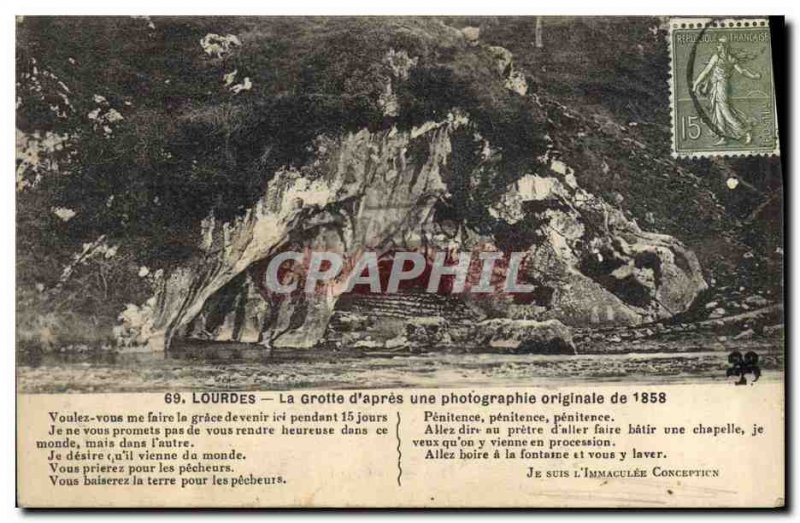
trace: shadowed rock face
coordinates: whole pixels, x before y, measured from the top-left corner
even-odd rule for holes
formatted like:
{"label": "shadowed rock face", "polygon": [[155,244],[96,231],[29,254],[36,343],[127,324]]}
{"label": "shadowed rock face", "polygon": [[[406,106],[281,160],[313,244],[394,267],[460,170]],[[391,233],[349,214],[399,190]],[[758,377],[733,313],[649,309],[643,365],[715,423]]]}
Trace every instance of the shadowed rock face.
{"label": "shadowed rock face", "polygon": [[[496,219],[493,232],[480,234],[461,223],[459,235],[445,234],[446,227],[434,204],[450,197],[447,166],[452,154],[452,134],[471,125],[465,115],[450,115],[447,119],[408,131],[358,132],[324,145],[314,163],[303,170],[280,172],[269,185],[266,195],[240,221],[222,225],[209,216],[202,237],[203,254],[165,277],[151,303],[147,341],[155,350],[167,347],[176,336],[264,343],[273,346],[310,347],[323,341],[344,284],[340,279],[311,294],[271,295],[257,284],[269,259],[281,251],[332,251],[354,260],[364,251],[390,252],[395,249],[436,248],[526,250],[528,255],[521,277],[537,286],[532,296],[489,296],[455,295],[450,298],[465,301],[478,318],[506,318],[502,327],[487,322],[487,340],[506,332],[516,346],[508,349],[530,351],[571,348],[568,336],[548,336],[568,326],[632,325],[664,318],[686,310],[705,285],[697,258],[673,237],[643,231],[619,209],[580,188],[571,169],[560,162],[542,161],[540,173],[520,176],[501,193],[489,212]],[[379,346],[408,332],[408,322],[387,322],[388,330],[381,331],[381,318],[368,318],[379,311],[363,313],[368,346]],[[463,343],[464,336],[447,336],[437,344]],[[419,312],[410,307],[406,317],[412,322]],[[531,334],[542,326],[541,337]]]}
{"label": "shadowed rock face", "polygon": [[568,325],[592,326],[630,325],[667,318],[687,309],[699,292],[707,288],[696,256],[673,237],[644,231],[618,208],[580,188],[571,169],[560,162],[553,162],[539,175],[526,175],[515,182],[492,211],[513,228],[525,223],[537,223],[531,235],[535,239],[529,248],[528,278],[548,290],[543,299],[527,306],[510,306],[510,316],[558,319]]}
{"label": "shadowed rock face", "polygon": [[[476,19],[336,18],[229,19],[162,19],[155,28],[127,19],[28,19],[18,22],[18,237],[18,329],[24,342],[50,349],[79,341],[94,345],[147,345],[161,351],[176,339],[232,340],[307,347],[321,342],[343,347],[456,346],[476,337],[461,327],[495,319],[511,322],[560,322],[565,326],[628,326],[670,317],[691,307],[688,318],[720,317],[738,307],[739,294],[778,288],[783,261],[780,237],[780,159],[749,158],[688,165],[668,158],[669,116],[664,104],[668,56],[652,19],[553,19],[547,34],[569,45],[531,46],[526,19],[484,19],[478,27],[457,28]],[[353,259],[365,248],[387,253],[420,247],[440,250],[528,252],[521,278],[536,287],[530,295],[450,296],[437,302],[424,294],[367,302],[363,296],[342,295],[338,282],[311,296],[272,297],[258,284],[267,263],[283,250],[333,249]],[[686,241],[697,252],[714,290],[702,297],[719,305],[706,310],[696,296],[705,286],[696,257],[675,238],[642,230],[630,216]],[[753,185],[756,191],[735,191],[718,182],[731,176]],[[123,68],[108,75],[107,56]],[[631,39],[617,38],[621,27]]]}
{"label": "shadowed rock face", "polygon": [[[178,268],[164,278],[155,297],[149,303],[151,313],[145,325],[149,333],[148,344],[157,349],[166,348],[175,336],[204,332],[214,338],[229,338],[236,332],[246,335],[247,330],[221,318],[228,314],[239,315],[239,322],[266,321],[258,340],[303,347],[314,345],[323,335],[337,298],[341,282],[313,294],[282,299],[265,296],[266,308],[253,299],[252,275],[276,254],[283,251],[331,251],[352,257],[365,250],[381,252],[398,244],[410,247],[420,245],[419,225],[430,222],[433,204],[446,190],[439,171],[450,155],[449,133],[467,120],[452,115],[448,120],[408,132],[391,131],[376,133],[365,131],[348,135],[322,152],[313,164],[302,170],[281,172],[269,184],[266,195],[242,218],[231,224],[220,224],[210,217],[204,225],[203,253],[186,266]],[[416,146],[425,154],[412,160],[408,156],[408,146]],[[215,316],[217,320],[205,326],[209,318]]]}
{"label": "shadowed rock face", "polygon": [[[520,277],[536,287],[530,295],[456,295],[474,314],[473,320],[498,318],[503,328],[487,322],[487,337],[479,331],[463,337],[464,318],[434,315],[425,321],[444,321],[445,328],[421,328],[433,345],[451,345],[508,334],[518,351],[550,351],[573,347],[562,330],[570,326],[632,325],[665,318],[686,310],[706,286],[696,257],[673,237],[643,231],[616,206],[579,188],[572,168],[545,153],[531,169],[530,162],[509,162],[509,156],[536,158],[536,145],[512,139],[522,128],[509,127],[493,137],[513,145],[511,155],[484,137],[485,115],[472,123],[470,114],[454,108],[445,117],[404,130],[395,125],[383,131],[364,130],[335,137],[319,136],[312,160],[299,169],[280,171],[270,180],[261,199],[240,218],[224,224],[210,214],[203,223],[199,255],[159,276],[155,295],[141,307],[132,307],[122,315],[124,333],[135,342],[163,351],[177,337],[256,342],[270,346],[311,347],[329,339],[329,326],[345,284],[341,279],[322,285],[312,294],[272,295],[260,285],[268,261],[281,252],[333,251],[352,261],[366,250],[389,256],[396,250],[432,249],[436,250],[528,252]],[[354,316],[365,328],[352,330],[342,344],[383,347],[413,338],[414,324],[425,312],[410,306],[405,321],[384,321],[376,308]],[[484,82],[496,83],[502,95],[518,100],[528,97],[524,76],[514,69],[511,53],[497,46],[476,51],[472,65],[489,73]],[[406,81],[417,60],[393,49],[390,58],[395,83]],[[391,81],[385,93],[388,118],[402,113]],[[534,135],[548,141],[544,130]]]}

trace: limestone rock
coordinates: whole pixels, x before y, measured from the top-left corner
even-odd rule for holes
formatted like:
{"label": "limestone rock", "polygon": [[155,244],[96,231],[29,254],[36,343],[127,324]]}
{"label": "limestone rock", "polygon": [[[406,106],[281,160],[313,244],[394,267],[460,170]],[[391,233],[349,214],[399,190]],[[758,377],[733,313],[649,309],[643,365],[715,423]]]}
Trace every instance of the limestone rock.
{"label": "limestone rock", "polygon": [[537,282],[547,290],[548,299],[543,304],[548,311],[536,317],[558,319],[570,325],[631,325],[670,317],[687,309],[698,294],[707,288],[696,256],[673,237],[643,231],[620,210],[577,186],[571,168],[560,162],[552,162],[549,173],[525,175],[512,184],[493,210],[493,214],[510,225],[527,224],[536,228],[536,235],[541,239],[530,247],[526,266],[528,279]]}
{"label": "limestone rock", "polygon": [[575,354],[576,350],[570,329],[557,320],[538,321],[528,320],[492,319],[478,323],[475,327],[475,337],[482,340],[489,347],[503,352],[518,353],[555,354]]}
{"label": "limestone rock", "polygon": [[489,46],[487,49],[495,59],[495,67],[496,71],[504,80],[504,84],[506,88],[523,96],[527,94],[528,86],[524,74],[514,68],[513,61],[513,55],[509,50],[498,46]]}
{"label": "limestone rock", "polygon": [[480,35],[480,27],[467,26],[460,30],[464,38],[469,44],[473,45],[477,45]]}

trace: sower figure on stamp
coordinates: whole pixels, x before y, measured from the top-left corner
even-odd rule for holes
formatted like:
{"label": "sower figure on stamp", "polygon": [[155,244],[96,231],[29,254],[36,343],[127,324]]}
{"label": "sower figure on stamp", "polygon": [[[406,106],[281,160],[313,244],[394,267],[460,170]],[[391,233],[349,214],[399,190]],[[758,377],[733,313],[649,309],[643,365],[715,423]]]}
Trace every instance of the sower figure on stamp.
{"label": "sower figure on stamp", "polygon": [[728,138],[743,140],[745,144],[749,144],[752,139],[750,130],[751,126],[745,114],[734,107],[730,99],[730,82],[734,71],[750,79],[760,79],[762,74],[752,72],[740,65],[736,56],[731,53],[727,38],[723,36],[717,40],[716,53],[712,56],[708,63],[693,82],[692,91],[709,97],[711,113],[711,119],[714,125],[713,132],[720,137],[715,145],[723,145]]}

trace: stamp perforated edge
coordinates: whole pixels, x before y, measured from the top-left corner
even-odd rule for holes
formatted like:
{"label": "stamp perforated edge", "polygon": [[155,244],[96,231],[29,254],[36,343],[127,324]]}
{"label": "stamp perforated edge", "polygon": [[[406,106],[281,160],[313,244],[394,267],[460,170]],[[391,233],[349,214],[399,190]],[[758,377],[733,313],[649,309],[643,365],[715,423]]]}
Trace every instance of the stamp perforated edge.
{"label": "stamp perforated edge", "polygon": [[[716,19],[712,17],[692,17],[690,18],[669,18],[668,23],[667,44],[669,55],[669,69],[668,73],[669,95],[671,140],[671,154],[673,158],[679,159],[690,158],[730,157],[769,156],[780,156],[780,142],[777,115],[777,103],[773,104],[775,128],[775,147],[771,150],[752,150],[744,149],[724,151],[713,150],[689,152],[677,152],[675,121],[675,104],[674,71],[675,67],[673,49],[673,30],[682,28],[677,26],[681,24],[687,24],[700,25],[700,28],[713,24],[720,27],[738,23],[761,24],[770,29],[770,40],[772,36],[768,18],[732,18]],[[773,98],[774,96],[774,77],[771,63],[770,72],[772,78]]]}

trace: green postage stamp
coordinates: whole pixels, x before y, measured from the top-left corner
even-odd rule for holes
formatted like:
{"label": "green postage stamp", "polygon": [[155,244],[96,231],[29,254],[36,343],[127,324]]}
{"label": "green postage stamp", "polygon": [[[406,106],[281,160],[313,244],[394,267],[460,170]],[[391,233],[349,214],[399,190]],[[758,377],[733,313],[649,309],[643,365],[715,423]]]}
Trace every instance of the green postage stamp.
{"label": "green postage stamp", "polygon": [[685,157],[778,154],[779,148],[769,23],[766,19],[677,18],[670,20],[669,45],[671,60],[670,86],[672,118],[672,151],[674,156]]}

